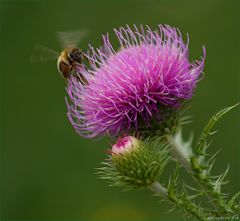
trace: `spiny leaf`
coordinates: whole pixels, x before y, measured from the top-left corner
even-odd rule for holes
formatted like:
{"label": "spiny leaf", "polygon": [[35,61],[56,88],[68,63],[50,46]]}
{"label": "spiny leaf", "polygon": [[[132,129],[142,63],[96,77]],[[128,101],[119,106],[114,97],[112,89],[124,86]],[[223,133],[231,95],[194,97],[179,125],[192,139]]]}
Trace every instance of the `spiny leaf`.
{"label": "spiny leaf", "polygon": [[196,188],[190,186],[186,184],[184,185],[190,190],[195,192],[199,192],[200,190]]}
{"label": "spiny leaf", "polygon": [[240,213],[240,191],[238,192],[229,200],[228,204],[228,208],[233,210],[239,213]]}
{"label": "spiny leaf", "polygon": [[[206,126],[203,130],[196,147],[196,151],[190,161],[194,176],[204,188],[206,193],[210,195],[213,199],[208,202],[211,202],[216,205],[217,205],[220,210],[216,211],[220,216],[222,212],[227,214],[232,212],[228,208],[227,202],[225,199],[226,195],[221,192],[221,187],[226,183],[225,179],[227,175],[229,168],[229,166],[224,173],[217,176],[212,176],[210,173],[215,161],[218,152],[211,156],[206,153],[206,149],[210,146],[208,139],[208,137],[216,133],[216,131],[212,131],[215,124],[227,113],[234,108],[240,104],[238,104],[223,109],[218,112],[211,118]],[[237,204],[232,202],[229,204]]]}
{"label": "spiny leaf", "polygon": [[199,192],[199,193],[192,195],[187,196],[187,199],[190,200],[196,199],[197,197],[205,195],[204,194],[204,192]]}
{"label": "spiny leaf", "polygon": [[231,110],[239,105],[239,103],[238,103],[234,105],[223,109],[218,112],[214,115],[212,117],[209,121],[205,128],[203,130],[199,140],[196,147],[198,152],[204,152],[207,144],[207,137],[213,135],[216,131],[215,132],[211,132],[211,131],[214,126],[218,121],[219,120],[227,113]]}
{"label": "spiny leaf", "polygon": [[228,166],[224,173],[220,175],[217,181],[215,182],[222,184],[229,171],[230,167],[230,165],[228,165]]}

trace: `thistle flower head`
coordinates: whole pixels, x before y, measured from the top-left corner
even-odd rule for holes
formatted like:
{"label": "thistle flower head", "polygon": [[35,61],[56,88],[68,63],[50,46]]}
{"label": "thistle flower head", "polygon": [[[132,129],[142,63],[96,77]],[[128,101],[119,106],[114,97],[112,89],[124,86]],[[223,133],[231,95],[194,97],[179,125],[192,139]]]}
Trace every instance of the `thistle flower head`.
{"label": "thistle flower head", "polygon": [[79,67],[79,72],[88,82],[85,86],[80,82],[78,78],[72,77],[69,81],[67,90],[70,98],[70,102],[68,102],[68,115],[71,122],[77,132],[84,136],[93,137],[107,133],[114,135],[127,130],[132,129],[137,132],[141,123],[147,127],[151,127],[150,123],[153,118],[160,123],[163,119],[164,115],[162,110],[179,108],[184,100],[189,100],[192,96],[197,82],[204,67],[205,49],[204,50],[202,60],[191,63],[188,57],[188,39],[185,45],[179,30],[166,25],[166,26],[159,25],[156,31],[151,30],[148,26],[137,28],[123,27],[114,30],[120,44],[120,49],[115,51],[110,42],[108,34],[103,36],[103,46],[99,49],[90,48],[90,52],[88,56],[91,68]]}

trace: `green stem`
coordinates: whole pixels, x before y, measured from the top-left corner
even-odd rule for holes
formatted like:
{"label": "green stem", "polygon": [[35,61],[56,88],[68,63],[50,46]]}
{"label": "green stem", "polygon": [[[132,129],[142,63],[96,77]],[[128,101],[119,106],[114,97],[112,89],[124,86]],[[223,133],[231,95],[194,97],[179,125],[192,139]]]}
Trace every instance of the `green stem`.
{"label": "green stem", "polygon": [[200,207],[194,204],[189,200],[180,196],[180,195],[175,193],[173,190],[164,188],[159,182],[155,182],[148,187],[152,192],[161,196],[166,200],[174,205],[179,207],[185,211],[186,213],[192,217],[196,218],[199,220],[204,221],[208,220],[207,217],[208,217],[200,208]]}

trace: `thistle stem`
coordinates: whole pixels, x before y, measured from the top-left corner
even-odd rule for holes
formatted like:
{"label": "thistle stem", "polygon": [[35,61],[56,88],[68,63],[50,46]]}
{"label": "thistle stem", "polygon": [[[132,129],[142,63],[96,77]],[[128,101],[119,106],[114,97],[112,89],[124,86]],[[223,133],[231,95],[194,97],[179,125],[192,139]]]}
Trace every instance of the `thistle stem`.
{"label": "thistle stem", "polygon": [[167,189],[162,186],[159,182],[155,182],[153,183],[148,187],[152,192],[160,194],[165,198],[166,198],[168,194],[167,193]]}
{"label": "thistle stem", "polygon": [[176,206],[180,207],[182,209],[186,212],[191,216],[198,219],[199,220],[203,221],[207,220],[207,216],[201,209],[201,208],[185,198],[182,197],[178,194],[171,190],[169,190],[164,187],[158,182],[155,182],[148,187],[153,193],[158,194],[163,197],[163,198]]}
{"label": "thistle stem", "polygon": [[183,166],[188,173],[192,173],[192,170],[191,165],[188,158],[187,157],[182,150],[183,148],[178,145],[174,140],[174,138],[170,135],[166,135],[167,140],[171,147],[172,147],[171,151],[173,156],[178,160],[181,166]]}

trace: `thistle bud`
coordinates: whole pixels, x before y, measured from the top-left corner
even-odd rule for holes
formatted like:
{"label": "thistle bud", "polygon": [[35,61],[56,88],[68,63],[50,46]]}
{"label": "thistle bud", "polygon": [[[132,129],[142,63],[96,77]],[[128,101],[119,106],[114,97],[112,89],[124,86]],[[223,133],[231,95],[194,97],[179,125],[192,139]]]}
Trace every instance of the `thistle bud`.
{"label": "thistle bud", "polygon": [[111,159],[103,163],[105,166],[101,168],[99,173],[101,178],[109,180],[113,185],[120,186],[130,187],[132,188],[147,187],[159,179],[163,169],[167,162],[167,152],[166,145],[161,142],[163,141],[157,140],[154,141],[150,140],[142,141],[134,137],[130,136],[125,136],[127,137],[119,138],[117,141],[112,147],[110,158]]}
{"label": "thistle bud", "polygon": [[132,136],[125,136],[127,137],[119,138],[117,141],[112,147],[112,155],[116,157],[119,155],[123,155],[132,151],[135,149],[135,150],[139,147],[140,143],[140,141],[136,138]]}

